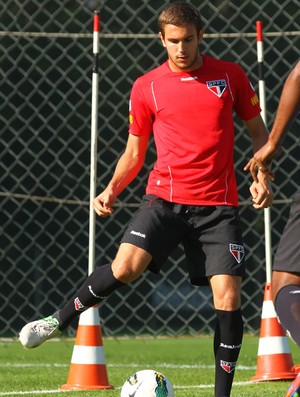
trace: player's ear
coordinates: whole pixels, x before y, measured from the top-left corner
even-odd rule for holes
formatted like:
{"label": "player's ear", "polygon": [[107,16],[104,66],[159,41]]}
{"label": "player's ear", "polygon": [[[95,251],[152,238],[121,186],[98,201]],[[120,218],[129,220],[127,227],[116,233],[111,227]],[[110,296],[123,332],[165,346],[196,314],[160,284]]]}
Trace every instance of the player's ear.
{"label": "player's ear", "polygon": [[202,42],[204,33],[205,31],[203,27],[199,32],[198,39],[198,44],[200,44]]}
{"label": "player's ear", "polygon": [[164,47],[166,47],[166,46],[163,34],[161,33],[163,32],[159,32],[159,36]]}

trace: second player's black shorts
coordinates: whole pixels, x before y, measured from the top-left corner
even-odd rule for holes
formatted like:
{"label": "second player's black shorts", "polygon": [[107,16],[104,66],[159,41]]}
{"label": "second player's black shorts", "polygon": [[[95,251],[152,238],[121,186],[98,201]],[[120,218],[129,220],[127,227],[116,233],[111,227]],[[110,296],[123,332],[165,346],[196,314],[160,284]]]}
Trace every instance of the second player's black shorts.
{"label": "second player's black shorts", "polygon": [[293,202],[290,209],[289,219],[285,227],[275,256],[273,270],[280,271],[295,273],[300,273],[300,192],[293,196]]}
{"label": "second player's black shorts", "polygon": [[231,206],[194,206],[171,203],[153,195],[144,195],[142,204],[133,217],[120,243],[129,243],[139,247],[151,254],[152,260],[148,268],[152,271],[158,273],[166,259],[179,244],[183,243],[191,283],[197,285],[207,285],[207,277],[219,274],[224,274],[240,276],[244,276],[244,250],[239,218],[238,208]]}

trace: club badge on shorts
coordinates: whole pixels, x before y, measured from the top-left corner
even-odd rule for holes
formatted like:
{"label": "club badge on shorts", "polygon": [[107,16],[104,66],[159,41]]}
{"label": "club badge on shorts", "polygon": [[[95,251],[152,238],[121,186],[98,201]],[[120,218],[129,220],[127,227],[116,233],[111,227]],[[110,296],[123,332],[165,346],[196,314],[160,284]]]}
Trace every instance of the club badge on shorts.
{"label": "club badge on shorts", "polygon": [[241,245],[229,243],[229,248],[231,253],[235,258],[238,263],[241,263],[245,255],[244,247]]}

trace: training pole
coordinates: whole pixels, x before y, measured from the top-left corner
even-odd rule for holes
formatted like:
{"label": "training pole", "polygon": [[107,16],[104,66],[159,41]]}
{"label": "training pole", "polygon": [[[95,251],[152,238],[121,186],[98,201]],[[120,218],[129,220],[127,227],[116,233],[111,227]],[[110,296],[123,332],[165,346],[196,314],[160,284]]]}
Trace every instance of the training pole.
{"label": "training pole", "polygon": [[[61,386],[61,390],[90,390],[113,389],[113,386],[109,385],[102,336],[102,332],[99,315],[98,308],[94,306],[84,311],[80,314],[77,332],[68,376],[67,383]],[[93,22],[93,48],[94,60],[92,74],[92,98],[91,121],[91,145],[90,178],[89,234],[89,247],[88,274],[92,273],[95,267],[95,213],[93,209],[93,200],[96,194],[97,154],[98,103],[98,65],[99,43],[99,33],[100,19],[99,12],[95,10]]]}
{"label": "training pole", "polygon": [[[258,71],[259,81],[259,96],[260,104],[262,111],[262,117],[265,124],[267,126],[266,111],[265,83],[263,73],[264,52],[263,45],[263,25],[261,21],[257,21],[256,24],[257,50]],[[270,208],[264,208],[264,221],[265,243],[266,272],[266,282],[269,283],[271,282],[272,272],[272,257],[271,253],[272,249],[271,238],[271,225]]]}
{"label": "training pole", "polygon": [[90,167],[90,194],[89,217],[89,239],[88,274],[90,274],[94,271],[95,267],[95,212],[93,208],[93,200],[96,195],[97,160],[97,141],[98,119],[98,96],[99,74],[98,70],[99,42],[100,16],[98,11],[94,11],[93,30],[93,54],[94,58],[93,62],[92,79],[92,98],[91,121],[91,144]]}

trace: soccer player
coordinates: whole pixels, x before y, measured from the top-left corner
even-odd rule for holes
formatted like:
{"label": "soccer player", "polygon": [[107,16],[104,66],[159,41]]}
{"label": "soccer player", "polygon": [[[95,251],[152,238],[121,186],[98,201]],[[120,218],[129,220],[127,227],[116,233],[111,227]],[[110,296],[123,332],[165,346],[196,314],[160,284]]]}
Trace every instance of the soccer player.
{"label": "soccer player", "polygon": [[[274,259],[274,263],[272,275],[272,289],[274,305],[281,324],[300,348],[300,192],[294,196],[290,211],[290,215],[282,236]],[[245,171],[249,169],[255,181],[257,168],[273,177],[269,167],[273,158],[277,156],[281,153],[281,145],[290,125],[295,119],[300,110],[300,62],[299,60],[290,73],[283,87],[274,123],[267,142],[254,156],[245,167]],[[300,373],[296,378],[287,392],[286,397],[300,396]]]}
{"label": "soccer player", "polygon": [[[130,97],[129,122],[129,135],[125,150],[119,160],[111,180],[105,190],[94,199],[93,204],[96,213],[102,217],[111,216],[116,198],[137,175],[143,164],[150,135],[153,133],[157,152],[157,160],[149,175],[146,191],[140,207],[125,231],[115,258],[112,263],[97,268],[64,307],[56,311],[52,316],[27,324],[20,333],[20,341],[26,348],[33,348],[62,331],[84,310],[99,303],[115,290],[136,279],[147,269],[158,273],[167,258],[180,242],[184,246],[191,284],[198,285],[210,284],[217,318],[214,342],[215,364],[215,397],[230,397],[235,368],[242,342],[243,330],[240,293],[242,277],[244,273],[244,249],[238,211],[238,196],[234,168],[234,134],[233,111],[243,120],[252,138],[254,153],[267,141],[268,133],[260,115],[261,110],[257,96],[244,72],[237,64],[218,60],[199,52],[204,32],[200,14],[194,6],[188,3],[172,3],[163,10],[159,17],[160,39],[167,52],[168,58],[163,64],[137,79],[133,85]],[[273,202],[269,176],[258,170],[257,180],[250,187],[254,209],[267,208]]]}

